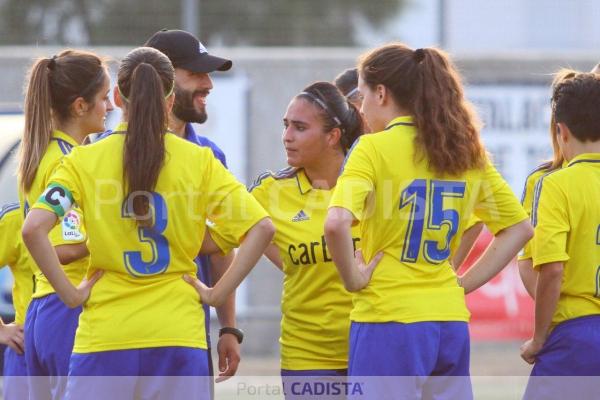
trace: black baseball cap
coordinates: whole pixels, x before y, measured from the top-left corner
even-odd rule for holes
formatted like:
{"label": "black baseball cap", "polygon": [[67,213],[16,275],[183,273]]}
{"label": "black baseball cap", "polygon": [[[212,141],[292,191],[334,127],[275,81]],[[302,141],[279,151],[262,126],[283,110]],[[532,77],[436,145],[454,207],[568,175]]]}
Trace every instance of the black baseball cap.
{"label": "black baseball cap", "polygon": [[196,72],[208,73],[216,71],[228,71],[232,66],[232,61],[230,60],[210,55],[206,49],[195,36],[188,32],[181,30],[172,30],[162,29],[150,37],[144,45],[158,50],[165,54],[171,61],[175,68],[181,68],[189,71]]}

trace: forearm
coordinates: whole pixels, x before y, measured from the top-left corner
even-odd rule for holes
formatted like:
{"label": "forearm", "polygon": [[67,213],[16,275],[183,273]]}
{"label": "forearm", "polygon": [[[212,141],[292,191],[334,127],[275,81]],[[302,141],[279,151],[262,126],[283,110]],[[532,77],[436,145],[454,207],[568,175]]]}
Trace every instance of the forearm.
{"label": "forearm", "polygon": [[500,272],[513,258],[523,246],[533,236],[533,229],[528,221],[523,221],[505,229],[498,233],[484,253],[482,257],[461,277],[461,284],[465,290],[465,293],[470,293],[486,283]]}
{"label": "forearm", "polygon": [[271,241],[274,234],[274,228],[269,218],[264,218],[249,230],[239,248],[230,266],[218,282],[213,288],[211,301],[210,303],[216,306],[220,306],[226,301],[228,297],[242,281],[256,264],[266,248]]}
{"label": "forearm", "polygon": [[[220,280],[232,263],[236,252],[232,251],[224,256],[216,254],[210,255],[210,275],[212,284],[215,285]],[[215,308],[219,322],[221,327],[236,327],[235,308],[235,291],[233,291],[227,298],[223,304]]]}
{"label": "forearm", "polygon": [[77,297],[77,292],[75,288],[68,279],[61,266],[58,257],[45,232],[39,231],[23,237],[25,243],[32,257],[43,273],[55,290],[58,295],[65,304],[70,307],[75,304]]}
{"label": "forearm", "polygon": [[467,229],[462,236],[459,246],[452,258],[452,265],[455,270],[458,270],[470,252],[476,240],[483,229],[484,224],[481,222],[479,222]]}
{"label": "forearm", "polygon": [[539,273],[536,291],[535,312],[535,323],[533,339],[540,343],[544,343],[548,335],[552,323],[552,319],[556,309],[559,300],[562,281],[563,263],[550,263],[541,266],[541,272]]}
{"label": "forearm", "polygon": [[89,255],[89,251],[85,242],[84,243],[72,244],[59,245],[54,247],[58,257],[59,261],[62,265],[66,265],[85,257]]}
{"label": "forearm", "polygon": [[536,292],[536,288],[538,276],[538,272],[534,270],[532,263],[532,259],[524,259],[518,261],[518,267],[520,276],[523,284],[526,290],[531,297],[535,300]]}
{"label": "forearm", "polygon": [[360,274],[358,269],[355,264],[354,251],[354,247],[351,234],[351,222],[342,220],[334,221],[326,221],[325,236],[328,249],[341,277],[345,287],[349,291],[355,291],[361,289],[360,280]]}

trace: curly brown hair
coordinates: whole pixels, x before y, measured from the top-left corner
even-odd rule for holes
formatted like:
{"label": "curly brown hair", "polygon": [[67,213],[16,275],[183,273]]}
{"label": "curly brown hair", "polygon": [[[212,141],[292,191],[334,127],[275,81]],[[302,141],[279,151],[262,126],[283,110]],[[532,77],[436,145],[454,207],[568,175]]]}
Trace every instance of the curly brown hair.
{"label": "curly brown hair", "polygon": [[465,98],[460,76],[450,59],[443,51],[433,48],[429,48],[414,50],[400,43],[394,43],[376,49],[360,57],[358,68],[360,77],[373,90],[378,85],[383,85],[390,91],[395,102],[413,116],[417,131],[415,140],[416,156],[419,160],[426,159],[430,169],[440,174],[458,175],[468,170],[483,168],[487,159],[486,152],[480,138],[480,123],[472,106]]}

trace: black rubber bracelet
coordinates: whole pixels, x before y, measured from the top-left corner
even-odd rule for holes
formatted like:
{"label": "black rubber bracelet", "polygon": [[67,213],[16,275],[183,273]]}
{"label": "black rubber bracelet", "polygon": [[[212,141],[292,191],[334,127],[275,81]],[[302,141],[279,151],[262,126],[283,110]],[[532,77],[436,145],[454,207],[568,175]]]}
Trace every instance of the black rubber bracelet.
{"label": "black rubber bracelet", "polygon": [[224,327],[219,330],[219,337],[220,337],[225,334],[231,334],[235,336],[239,344],[241,344],[243,340],[244,336],[244,332],[240,329],[232,327]]}

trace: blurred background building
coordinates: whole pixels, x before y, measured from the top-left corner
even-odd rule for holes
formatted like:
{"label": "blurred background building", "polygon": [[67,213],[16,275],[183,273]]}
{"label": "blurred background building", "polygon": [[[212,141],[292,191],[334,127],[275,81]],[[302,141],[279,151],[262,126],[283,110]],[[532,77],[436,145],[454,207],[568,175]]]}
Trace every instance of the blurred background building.
{"label": "blurred background building", "polygon": [[[548,130],[551,73],[565,66],[589,71],[600,59],[600,2],[589,0],[185,0],[168,2],[156,0],[0,0],[0,114],[20,115],[25,74],[34,57],[53,55],[66,46],[89,48],[113,58],[113,74],[117,60],[160,28],[180,28],[196,33],[213,54],[233,59],[235,65],[230,72],[212,74],[216,86],[208,99],[209,122],[196,128],[223,148],[234,173],[247,184],[264,169],[276,170],[286,166],[281,140],[282,117],[290,99],[314,80],[332,80],[340,71],[353,66],[364,49],[398,39],[413,47],[436,45],[450,51],[465,77],[468,96],[476,105],[485,124],[482,136],[499,169],[519,196],[527,173],[551,152]],[[514,264],[468,299],[473,315],[472,332],[475,342],[473,374],[517,375],[529,371],[518,356],[519,341],[532,331],[532,305],[520,283]],[[258,265],[238,293],[239,325],[248,332],[243,354],[255,362],[254,367],[266,360],[265,373],[277,374],[277,368],[281,274],[265,261]],[[14,145],[19,135],[0,117],[0,135],[11,135],[0,158],[0,193],[4,201],[16,199],[14,176]]]}

